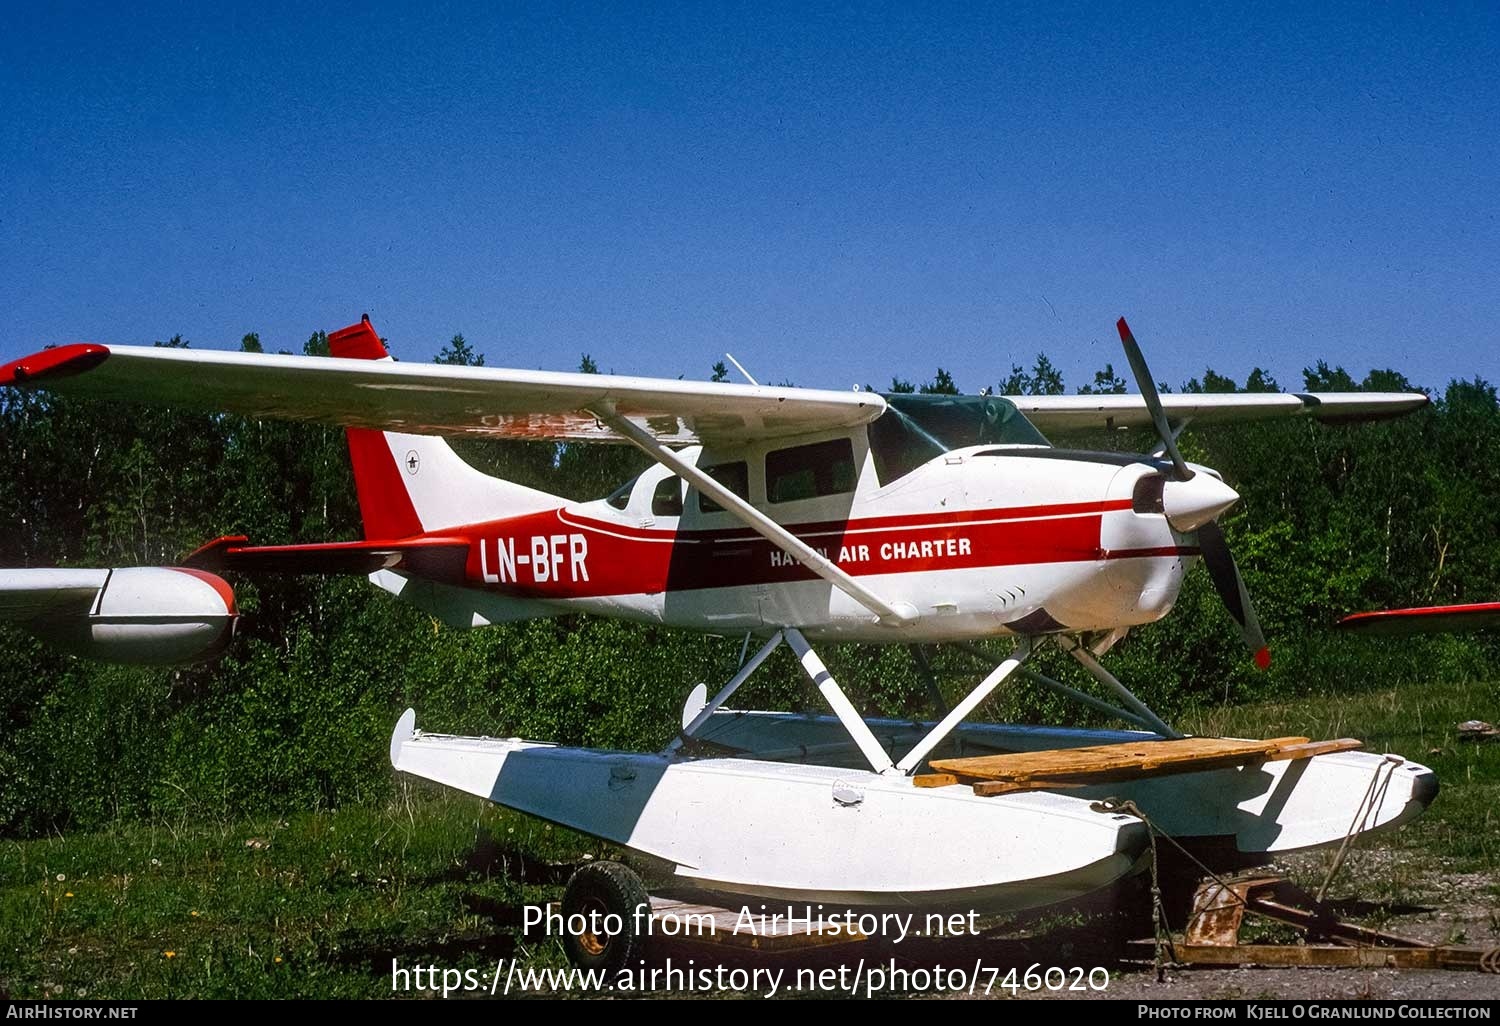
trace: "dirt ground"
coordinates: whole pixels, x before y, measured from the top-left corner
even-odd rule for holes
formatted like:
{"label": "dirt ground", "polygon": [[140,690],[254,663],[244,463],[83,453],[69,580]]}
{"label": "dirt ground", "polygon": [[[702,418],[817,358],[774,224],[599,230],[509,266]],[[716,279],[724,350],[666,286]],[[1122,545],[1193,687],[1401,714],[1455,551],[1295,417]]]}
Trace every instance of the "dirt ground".
{"label": "dirt ground", "polygon": [[1304,968],[1290,969],[1240,968],[1204,970],[1169,969],[1165,982],[1158,983],[1153,971],[1122,973],[1113,980],[1105,993],[1057,995],[1067,997],[1157,1000],[1244,999],[1333,999],[1500,1000],[1500,976],[1466,972]]}
{"label": "dirt ground", "polygon": [[[1160,983],[1153,966],[1121,965],[1104,992],[1062,993],[1063,997],[1167,1000],[1220,999],[1333,999],[1500,1000],[1500,975],[1469,971],[1338,968],[1278,968],[1248,967],[1213,969],[1168,967]],[[1500,947],[1500,898],[1494,880],[1481,874],[1446,871],[1442,865],[1415,867],[1408,853],[1382,848],[1355,854],[1344,867],[1330,895],[1343,918],[1393,934],[1438,945],[1448,944],[1485,949]],[[1320,880],[1329,856],[1320,852],[1286,859],[1276,868],[1301,881]],[[1295,943],[1295,936],[1289,933],[1271,939]]]}
{"label": "dirt ground", "polygon": [[[893,964],[912,970],[984,966],[975,997],[1138,1000],[1375,999],[1500,1001],[1500,976],[1473,971],[1342,968],[1192,968],[1168,966],[1159,981],[1148,950],[1133,949],[1122,959],[1120,938],[1149,934],[1149,899],[1141,889],[1065,919],[1009,923],[977,937],[887,943],[878,941],[849,944],[815,957],[786,959],[789,977],[805,964],[849,967]],[[1351,856],[1330,892],[1330,904],[1344,920],[1422,942],[1488,949],[1500,946],[1500,889],[1488,876],[1423,865],[1407,851],[1375,849]],[[1108,969],[1107,987],[1050,990],[1013,985],[1031,969],[1041,972],[1055,966],[1071,972],[1074,967]],[[1321,880],[1329,855],[1318,853],[1288,859],[1275,868],[1310,889]],[[1240,939],[1271,943],[1299,943],[1299,935],[1290,928],[1262,922],[1248,926]],[[884,996],[968,998],[970,994],[920,986],[881,989]],[[704,961],[743,966],[775,964],[749,955],[729,955],[721,950]],[[702,950],[673,952],[680,966],[682,957],[708,954]]]}

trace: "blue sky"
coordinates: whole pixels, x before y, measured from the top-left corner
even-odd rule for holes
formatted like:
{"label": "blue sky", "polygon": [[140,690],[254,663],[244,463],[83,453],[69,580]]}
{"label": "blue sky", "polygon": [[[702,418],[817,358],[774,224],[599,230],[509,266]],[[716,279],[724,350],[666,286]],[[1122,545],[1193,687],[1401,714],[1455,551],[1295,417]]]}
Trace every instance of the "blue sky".
{"label": "blue sky", "polygon": [[270,348],[297,348],[313,329],[342,327],[367,310],[402,359],[428,359],[459,330],[496,365],[574,369],[583,351],[617,373],[702,376],[727,348],[761,378],[832,387],[928,376],[939,363],[974,391],[1045,350],[1075,388],[1108,360],[1123,369],[1113,319],[1128,316],[1159,378],[1176,385],[1209,365],[1241,381],[1256,364],[1297,388],[1302,366],[1320,357],[1357,373],[1388,365],[1429,386],[1477,374],[1500,379],[1500,6],[1359,4],[645,5],[436,4],[267,4],[5,5],[0,26],[0,360],[58,341],[147,342],[181,332],[198,347],[231,346],[254,329]]}

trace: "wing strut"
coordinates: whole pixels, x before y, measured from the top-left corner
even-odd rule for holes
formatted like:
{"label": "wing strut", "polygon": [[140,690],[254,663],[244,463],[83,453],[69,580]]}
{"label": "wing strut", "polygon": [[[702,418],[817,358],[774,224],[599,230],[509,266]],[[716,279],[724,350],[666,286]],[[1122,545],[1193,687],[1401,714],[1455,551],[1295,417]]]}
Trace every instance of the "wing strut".
{"label": "wing strut", "polygon": [[886,601],[748,502],[684,459],[649,432],[632,421],[616,413],[612,407],[599,404],[589,409],[594,416],[738,518],[746,525],[823,579],[875,613],[881,622],[890,626],[904,626],[916,619],[916,610],[908,605],[895,605]]}

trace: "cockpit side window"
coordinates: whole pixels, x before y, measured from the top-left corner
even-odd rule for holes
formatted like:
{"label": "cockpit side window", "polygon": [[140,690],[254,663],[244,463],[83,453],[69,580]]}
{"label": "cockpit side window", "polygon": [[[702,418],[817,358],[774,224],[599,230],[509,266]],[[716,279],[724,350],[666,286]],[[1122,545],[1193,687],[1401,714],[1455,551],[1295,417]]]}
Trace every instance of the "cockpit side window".
{"label": "cockpit side window", "polygon": [[681,517],[683,510],[682,492],[683,482],[673,474],[659,482],[653,493],[651,509],[653,517]]}
{"label": "cockpit side window", "polygon": [[998,396],[963,396],[912,394],[885,394],[888,409],[868,427],[868,436],[880,485],[891,483],[945,452],[977,445],[992,444],[1047,445],[1047,440],[1008,399]]}
{"label": "cockpit side window", "polygon": [[847,437],[813,444],[772,451],[765,457],[767,497],[771,503],[775,503],[847,493],[855,490],[856,477],[852,445]]}
{"label": "cockpit side window", "polygon": [[605,501],[608,505],[623,512],[627,507],[634,488],[639,478],[639,474],[624,483],[607,497]]}

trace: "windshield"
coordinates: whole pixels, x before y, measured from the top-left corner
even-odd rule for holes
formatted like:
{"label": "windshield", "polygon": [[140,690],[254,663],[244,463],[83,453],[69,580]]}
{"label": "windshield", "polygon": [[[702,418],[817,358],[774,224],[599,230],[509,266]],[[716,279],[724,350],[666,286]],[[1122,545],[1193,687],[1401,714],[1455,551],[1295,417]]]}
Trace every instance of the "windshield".
{"label": "windshield", "polygon": [[639,473],[627,481],[612,492],[604,501],[614,508],[622,511],[626,509],[635,486],[640,477]]}
{"label": "windshield", "polygon": [[1010,401],[1000,396],[962,396],[900,393],[883,395],[889,408],[869,426],[869,439],[880,483],[888,484],[947,451],[971,446],[995,444],[1048,445],[1047,441]]}

